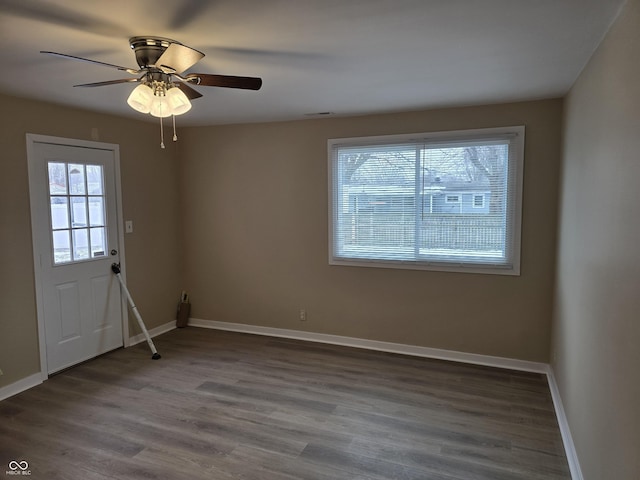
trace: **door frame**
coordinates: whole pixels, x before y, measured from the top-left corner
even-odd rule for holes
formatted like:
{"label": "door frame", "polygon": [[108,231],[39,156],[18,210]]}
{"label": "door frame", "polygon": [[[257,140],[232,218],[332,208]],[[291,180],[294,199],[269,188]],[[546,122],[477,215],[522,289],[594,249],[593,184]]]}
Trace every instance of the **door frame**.
{"label": "door frame", "polygon": [[[112,151],[114,156],[114,164],[116,196],[116,207],[117,249],[119,253],[121,267],[121,275],[126,282],[125,244],[124,239],[122,199],[119,145],[106,143],[27,133],[26,137],[29,180],[29,192],[32,240],[34,275],[40,363],[40,376],[43,381],[49,378],[48,372],[44,317],[44,305],[42,289],[42,273],[39,253],[36,242],[37,221],[40,215],[36,212],[35,189],[38,187],[32,184],[35,177],[36,162],[35,143],[45,143],[64,146],[89,148]],[[128,318],[128,312],[126,297],[122,295],[121,309],[123,344],[126,349],[130,344]]]}

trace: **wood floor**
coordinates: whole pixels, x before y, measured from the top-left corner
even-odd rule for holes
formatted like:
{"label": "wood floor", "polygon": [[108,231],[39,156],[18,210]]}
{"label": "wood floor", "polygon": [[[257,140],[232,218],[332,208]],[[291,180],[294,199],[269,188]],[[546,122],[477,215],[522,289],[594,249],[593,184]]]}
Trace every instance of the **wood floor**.
{"label": "wood floor", "polygon": [[334,479],[533,480],[570,478],[548,387],[543,375],[526,373],[297,341],[186,327],[153,339],[163,359],[152,361],[146,344],[116,351],[60,373],[39,386],[0,402],[0,475],[11,461],[28,461],[32,479],[99,480],[128,479],[221,479]]}

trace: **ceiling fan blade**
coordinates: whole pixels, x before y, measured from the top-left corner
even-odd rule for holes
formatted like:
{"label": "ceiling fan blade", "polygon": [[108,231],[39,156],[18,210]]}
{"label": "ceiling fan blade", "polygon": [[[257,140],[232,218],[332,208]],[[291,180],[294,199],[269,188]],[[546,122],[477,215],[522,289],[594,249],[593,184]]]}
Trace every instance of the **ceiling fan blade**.
{"label": "ceiling fan blade", "polygon": [[192,66],[205,56],[203,53],[189,47],[176,43],[171,43],[158,59],[155,66],[167,73],[179,73],[183,72]]}
{"label": "ceiling fan blade", "polygon": [[133,78],[129,78],[131,79],[122,79],[107,81],[83,84],[74,85],[74,87],[94,87],[110,85],[124,83],[128,83],[137,82],[141,79]]}
{"label": "ceiling fan blade", "polygon": [[141,71],[125,67],[124,67],[99,61],[84,58],[71,55],[65,54],[49,51],[40,51],[40,53],[59,57],[69,59],[87,62],[104,66],[127,72],[131,74],[137,74]]}
{"label": "ceiling fan blade", "polygon": [[197,91],[186,84],[181,82],[176,82],[175,85],[191,100],[201,97],[202,97],[202,94]]}
{"label": "ceiling fan blade", "polygon": [[262,85],[262,80],[261,78],[207,74],[200,74],[195,73],[185,76],[188,80],[192,81],[197,85],[221,87],[254,90],[259,90]]}
{"label": "ceiling fan blade", "polygon": [[172,30],[178,30],[185,27],[199,17],[202,17],[206,10],[210,8],[212,2],[205,2],[201,0],[182,0],[182,5],[179,6],[173,15],[169,23],[169,28]]}
{"label": "ceiling fan blade", "polygon": [[113,38],[114,37],[125,36],[129,33],[129,29],[96,16],[86,15],[78,11],[79,9],[71,6],[66,7],[60,2],[44,2],[20,0],[2,0],[2,12],[11,15],[29,20],[41,22],[47,26],[52,25],[61,26],[70,29]]}
{"label": "ceiling fan blade", "polygon": [[214,54],[216,58],[225,57],[232,58],[245,57],[253,63],[259,62],[272,65],[275,62],[293,64],[300,64],[303,62],[310,64],[328,59],[330,55],[323,53],[293,50],[277,50],[250,48],[216,46],[212,45],[204,48],[210,55]]}

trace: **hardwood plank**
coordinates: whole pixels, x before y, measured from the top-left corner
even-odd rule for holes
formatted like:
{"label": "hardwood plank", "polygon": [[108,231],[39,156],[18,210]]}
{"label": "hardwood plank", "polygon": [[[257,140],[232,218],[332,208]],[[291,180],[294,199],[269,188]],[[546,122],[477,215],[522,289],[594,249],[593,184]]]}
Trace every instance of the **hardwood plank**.
{"label": "hardwood plank", "polygon": [[380,480],[384,479],[483,480],[566,480],[570,477],[548,387],[542,375],[330,345],[189,327],[175,330],[153,339],[163,359],[151,362],[146,344],[118,350],[55,375],[43,384],[0,402],[0,464],[22,459],[29,462],[33,478],[76,480],[149,479],[267,479],[271,480],[328,479]]}

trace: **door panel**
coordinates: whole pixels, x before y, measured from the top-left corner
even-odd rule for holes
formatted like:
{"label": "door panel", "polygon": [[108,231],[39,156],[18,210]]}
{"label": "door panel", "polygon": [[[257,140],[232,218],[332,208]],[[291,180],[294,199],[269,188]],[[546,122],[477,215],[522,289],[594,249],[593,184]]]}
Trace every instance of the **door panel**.
{"label": "door panel", "polygon": [[34,248],[38,262],[37,279],[40,296],[39,313],[44,325],[47,372],[52,373],[123,345],[123,307],[119,283],[111,271],[111,264],[120,261],[118,235],[119,220],[116,199],[116,154],[114,150],[36,141],[31,148],[29,158]]}
{"label": "door panel", "polygon": [[[57,294],[57,304],[52,305],[53,308],[58,307],[58,311],[52,312],[56,319],[59,318],[60,326],[60,342],[64,342],[70,340],[79,338],[81,334],[80,307],[77,281],[54,286]],[[52,325],[52,329],[56,325],[58,320],[54,320],[56,321]],[[56,333],[52,332],[50,335],[54,337]]]}
{"label": "door panel", "polygon": [[109,300],[110,296],[110,284],[112,276],[106,276],[102,276],[91,278],[91,289],[93,304],[93,322],[94,332],[102,329],[109,328],[111,324],[108,315],[110,304]]}

